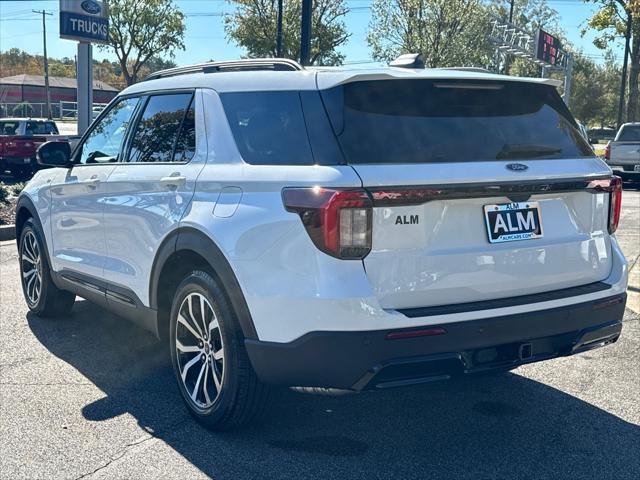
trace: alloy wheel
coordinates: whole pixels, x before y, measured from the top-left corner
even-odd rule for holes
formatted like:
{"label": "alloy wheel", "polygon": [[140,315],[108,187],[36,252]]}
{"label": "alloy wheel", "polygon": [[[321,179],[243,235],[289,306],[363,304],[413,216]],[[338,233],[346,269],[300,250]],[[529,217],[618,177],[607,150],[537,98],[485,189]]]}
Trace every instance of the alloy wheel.
{"label": "alloy wheel", "polygon": [[182,383],[188,395],[195,406],[201,409],[206,409],[212,406],[220,394],[225,374],[224,363],[224,344],[217,317],[211,305],[204,295],[197,293],[190,293],[183,301],[179,309],[176,323],[175,342],[176,357]]}
{"label": "alloy wheel", "polygon": [[37,240],[33,231],[28,231],[23,238],[20,258],[21,262],[22,278],[25,294],[30,305],[35,305],[39,302],[42,286],[42,263],[41,254]]}

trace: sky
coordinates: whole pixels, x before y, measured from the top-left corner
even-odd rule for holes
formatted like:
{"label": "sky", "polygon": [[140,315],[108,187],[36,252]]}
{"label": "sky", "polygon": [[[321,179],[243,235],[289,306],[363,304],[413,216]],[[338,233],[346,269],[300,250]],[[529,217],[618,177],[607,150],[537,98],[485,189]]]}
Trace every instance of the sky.
{"label": "sky", "polygon": [[[0,0],[0,52],[12,48],[19,48],[33,54],[43,54],[42,24],[41,16],[31,10],[45,10],[54,14],[46,17],[48,56],[53,58],[72,57],[76,54],[77,42],[59,38],[59,0],[42,1],[26,0],[18,1]],[[204,62],[211,59],[220,60],[234,59],[243,56],[243,49],[226,40],[223,24],[223,14],[233,12],[233,7],[225,0],[173,0],[186,16],[185,51],[175,51],[175,60],[178,65]],[[569,40],[591,58],[600,62],[603,58],[603,51],[598,49],[592,44],[593,33],[582,37],[580,33],[581,28],[595,9],[594,4],[586,4],[581,0],[547,0],[549,5],[559,12],[562,26],[567,34]],[[346,17],[345,21],[348,29],[352,34],[347,44],[339,49],[346,55],[345,63],[363,63],[371,61],[369,48],[366,42],[366,30],[371,17],[370,6],[373,0],[345,0],[352,10]],[[93,58],[99,60],[106,58],[116,60],[112,51],[94,48]],[[623,54],[623,44],[619,41],[614,47],[617,57],[621,58]]]}

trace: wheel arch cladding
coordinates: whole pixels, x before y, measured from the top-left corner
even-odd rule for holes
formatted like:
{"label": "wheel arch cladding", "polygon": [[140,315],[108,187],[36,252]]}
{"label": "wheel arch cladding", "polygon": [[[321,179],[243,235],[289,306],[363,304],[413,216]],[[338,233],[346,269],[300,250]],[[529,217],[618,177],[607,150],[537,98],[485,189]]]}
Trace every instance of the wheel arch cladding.
{"label": "wheel arch cladding", "polygon": [[158,312],[159,332],[167,330],[162,326],[169,320],[168,316],[173,295],[166,295],[161,292],[174,290],[186,275],[195,268],[201,268],[208,269],[216,278],[224,290],[237,318],[245,338],[250,339],[258,339],[256,331],[244,296],[235,274],[225,256],[216,244],[205,234],[193,228],[181,228],[171,233],[162,243],[156,255],[151,273],[149,295],[150,307]]}
{"label": "wheel arch cladding", "polygon": [[18,244],[20,237],[21,233],[25,223],[29,218],[33,218],[35,222],[39,225],[39,220],[36,214],[36,210],[31,200],[27,197],[23,195],[19,199],[16,206],[16,218],[15,222],[16,236],[16,241]]}

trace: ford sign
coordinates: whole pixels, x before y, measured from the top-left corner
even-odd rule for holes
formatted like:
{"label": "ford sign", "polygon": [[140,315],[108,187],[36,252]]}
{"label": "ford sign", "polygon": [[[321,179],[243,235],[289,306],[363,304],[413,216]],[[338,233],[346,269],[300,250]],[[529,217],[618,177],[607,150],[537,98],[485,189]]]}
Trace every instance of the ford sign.
{"label": "ford sign", "polygon": [[100,14],[101,10],[101,5],[96,2],[92,0],[84,0],[81,4],[81,8],[86,12],[90,14],[95,15]]}
{"label": "ford sign", "polygon": [[511,163],[506,165],[506,168],[510,170],[519,172],[522,171],[526,171],[528,168],[528,166],[520,163]]}

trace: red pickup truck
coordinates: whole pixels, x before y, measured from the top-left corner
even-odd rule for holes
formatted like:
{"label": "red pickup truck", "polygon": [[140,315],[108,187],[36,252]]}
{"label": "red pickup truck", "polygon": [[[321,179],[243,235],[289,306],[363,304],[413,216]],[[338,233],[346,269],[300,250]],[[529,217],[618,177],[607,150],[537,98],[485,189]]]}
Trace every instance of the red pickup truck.
{"label": "red pickup truck", "polygon": [[68,137],[61,136],[54,121],[39,119],[6,118],[0,120],[0,173],[9,170],[14,177],[26,178],[33,174],[38,168],[35,157],[37,148],[43,143],[54,140],[59,141],[68,141]]}

